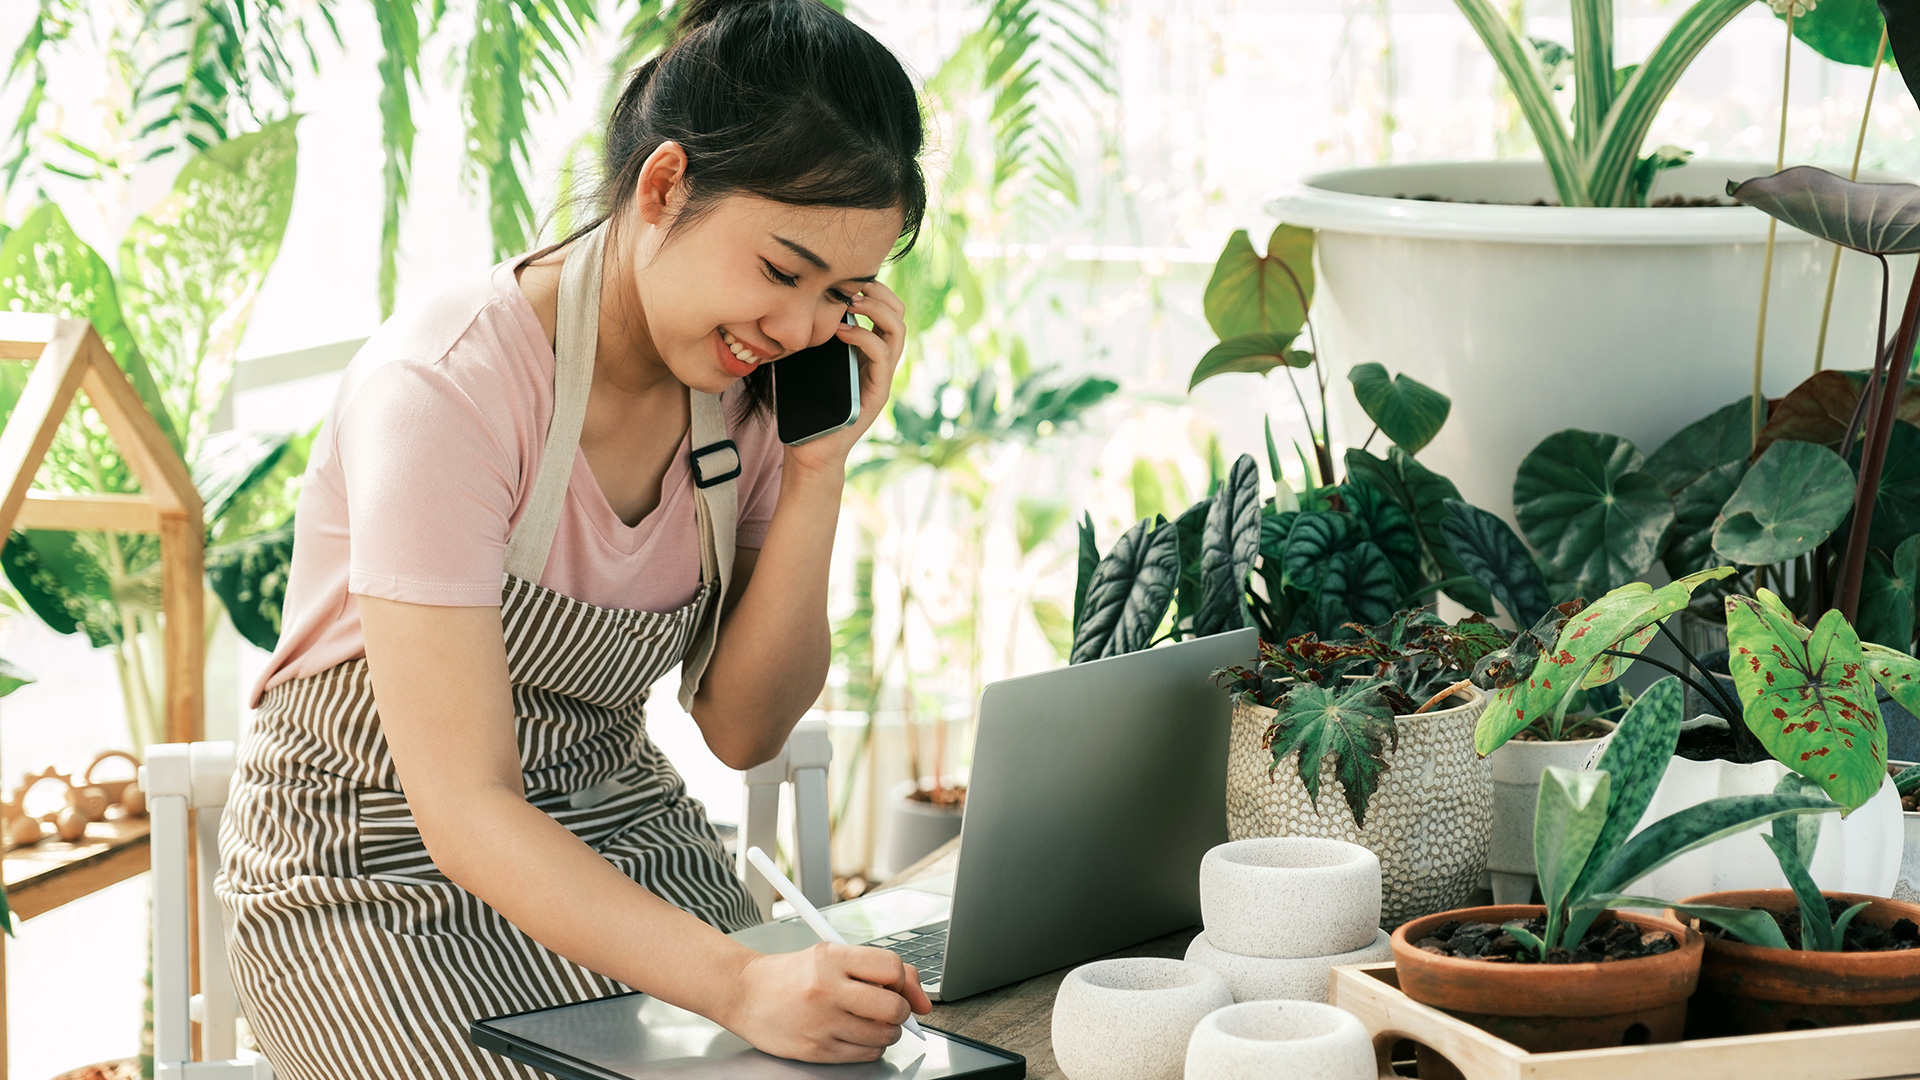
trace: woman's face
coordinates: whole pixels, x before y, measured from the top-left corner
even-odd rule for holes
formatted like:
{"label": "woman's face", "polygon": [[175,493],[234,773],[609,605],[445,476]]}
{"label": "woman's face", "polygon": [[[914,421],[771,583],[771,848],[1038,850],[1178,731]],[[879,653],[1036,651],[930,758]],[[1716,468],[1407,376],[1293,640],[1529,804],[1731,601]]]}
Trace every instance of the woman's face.
{"label": "woman's face", "polygon": [[[649,220],[645,175],[639,213],[649,226],[633,252],[633,274],[651,340],[663,362],[683,385],[718,394],[761,365],[829,339],[852,297],[877,274],[900,234],[901,211],[792,206],[748,195],[726,196],[693,223],[666,239],[663,213],[658,223]],[[674,205],[671,192],[662,192],[661,206]]]}

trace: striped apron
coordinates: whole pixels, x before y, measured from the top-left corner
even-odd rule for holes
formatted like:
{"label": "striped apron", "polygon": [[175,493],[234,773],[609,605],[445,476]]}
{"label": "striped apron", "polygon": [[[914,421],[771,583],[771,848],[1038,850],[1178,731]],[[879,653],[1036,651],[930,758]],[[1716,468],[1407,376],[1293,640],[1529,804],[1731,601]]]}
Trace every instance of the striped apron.
{"label": "striped apron", "polygon": [[[435,1080],[539,1077],[543,1074],[469,1044],[471,1020],[623,992],[629,988],[550,952],[441,873],[427,855],[383,739],[367,663],[361,658],[269,690],[243,742],[220,832],[223,867],[215,886],[227,917],[231,967],[250,1028],[280,1080]],[[508,545],[501,607],[517,740],[527,798],[639,884],[724,931],[760,922],[704,809],[646,734],[644,708],[651,683],[684,659],[682,701],[689,706],[717,638],[720,605],[733,562],[737,461],[717,396],[691,391],[691,431],[702,556],[702,584],[691,603],[667,614],[597,607],[537,585],[560,516],[591,382],[604,228],[581,239],[563,267],[556,351],[555,409],[531,497]]]}

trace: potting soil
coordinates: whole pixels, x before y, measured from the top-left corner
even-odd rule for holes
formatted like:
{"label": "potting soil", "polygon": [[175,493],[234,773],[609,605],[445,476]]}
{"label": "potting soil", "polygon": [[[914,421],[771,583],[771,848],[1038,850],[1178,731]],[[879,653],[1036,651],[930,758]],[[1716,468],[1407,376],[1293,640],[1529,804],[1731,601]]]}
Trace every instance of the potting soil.
{"label": "potting soil", "polygon": [[[1903,918],[1896,921],[1889,927],[1872,926],[1855,917],[1849,924],[1843,936],[1843,952],[1868,952],[1901,951],[1920,948],[1920,928],[1914,921]],[[1802,918],[1797,906],[1788,912],[1768,911],[1790,945],[1797,945],[1801,940]],[[1730,941],[1741,941],[1736,936],[1713,924],[1702,922],[1700,927],[1702,934]],[[1826,899],[1829,920],[1836,919],[1851,905],[1845,901],[1830,897]]]}
{"label": "potting soil", "polygon": [[[1516,925],[1538,937],[1546,934],[1544,915],[1507,924],[1451,921],[1440,924],[1433,934],[1415,943],[1418,948],[1441,955],[1492,962],[1527,963],[1541,962],[1516,938],[1505,931],[1505,925]],[[1591,927],[1576,949],[1556,948],[1548,951],[1544,963],[1555,964],[1605,962],[1640,958],[1673,951],[1678,945],[1672,934],[1659,930],[1645,930],[1630,922],[1614,920]]]}

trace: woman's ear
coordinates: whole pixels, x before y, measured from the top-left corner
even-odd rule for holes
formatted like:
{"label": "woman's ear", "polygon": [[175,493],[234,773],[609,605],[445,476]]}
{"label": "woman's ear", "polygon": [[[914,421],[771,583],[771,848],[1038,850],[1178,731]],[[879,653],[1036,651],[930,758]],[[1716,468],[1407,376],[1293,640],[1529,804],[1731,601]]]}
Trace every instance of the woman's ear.
{"label": "woman's ear", "polygon": [[634,208],[644,223],[654,226],[663,226],[676,212],[685,199],[684,184],[688,162],[684,149],[677,142],[665,141],[650,154],[639,175]]}

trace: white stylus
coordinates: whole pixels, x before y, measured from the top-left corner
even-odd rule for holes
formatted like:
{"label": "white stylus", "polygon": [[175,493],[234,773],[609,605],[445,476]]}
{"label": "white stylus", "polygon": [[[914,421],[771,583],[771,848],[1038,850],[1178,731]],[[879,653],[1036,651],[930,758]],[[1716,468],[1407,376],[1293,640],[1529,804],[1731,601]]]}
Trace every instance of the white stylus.
{"label": "white stylus", "polygon": [[[820,912],[757,846],[750,846],[746,854],[747,860],[792,906],[802,919],[822,940],[837,944],[846,944],[844,938],[828,923]],[[910,1012],[903,1025],[906,1029],[924,1040],[924,1033]]]}

